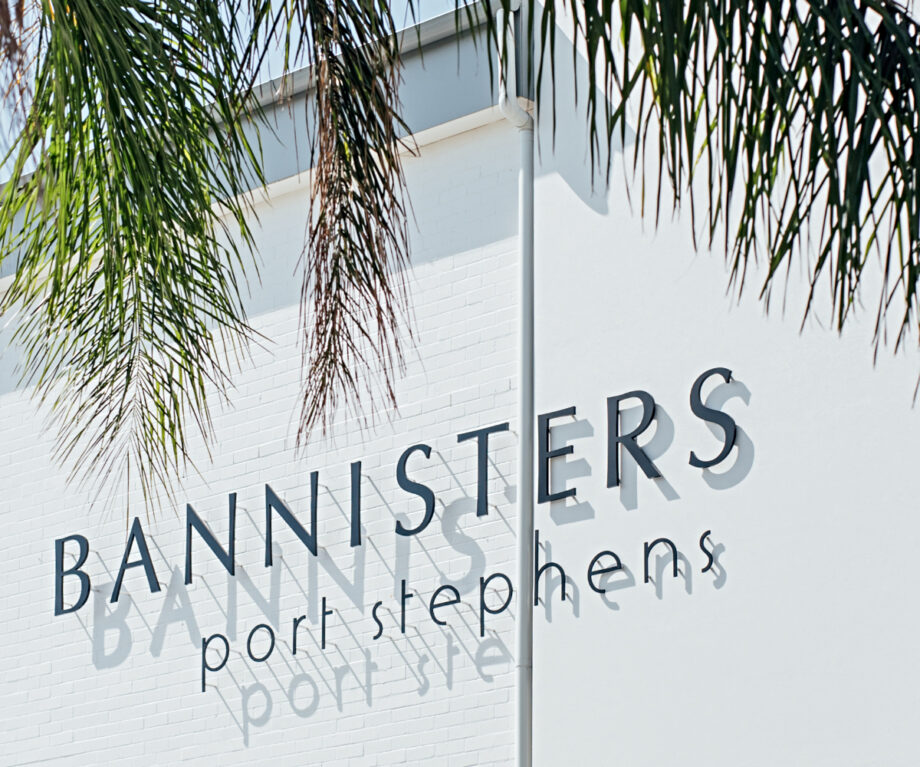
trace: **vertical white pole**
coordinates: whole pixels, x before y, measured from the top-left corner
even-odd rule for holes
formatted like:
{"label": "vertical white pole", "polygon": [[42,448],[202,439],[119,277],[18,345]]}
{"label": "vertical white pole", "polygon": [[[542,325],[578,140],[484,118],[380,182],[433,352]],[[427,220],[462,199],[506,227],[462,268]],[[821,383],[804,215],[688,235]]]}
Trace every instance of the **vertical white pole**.
{"label": "vertical white pole", "polygon": [[[534,123],[530,114],[520,106],[517,93],[516,48],[512,25],[506,30],[504,8],[496,12],[496,22],[500,35],[509,32],[499,50],[499,55],[507,58],[499,63],[499,106],[502,113],[519,131],[520,161],[518,192],[518,223],[520,276],[519,341],[519,365],[518,374],[519,396],[518,426],[519,430],[517,536],[517,581],[516,664],[515,695],[516,767],[532,767],[533,612],[534,540],[533,468],[534,462],[534,224],[533,207]],[[510,9],[515,12],[519,6],[513,1]]]}
{"label": "vertical white pole", "polygon": [[519,390],[519,414],[517,549],[518,618],[516,628],[516,672],[517,766],[532,767],[533,616],[534,536],[533,470],[534,460],[534,266],[533,259],[534,237],[533,199],[534,133],[532,122],[519,130],[521,157],[519,177],[520,319]]}

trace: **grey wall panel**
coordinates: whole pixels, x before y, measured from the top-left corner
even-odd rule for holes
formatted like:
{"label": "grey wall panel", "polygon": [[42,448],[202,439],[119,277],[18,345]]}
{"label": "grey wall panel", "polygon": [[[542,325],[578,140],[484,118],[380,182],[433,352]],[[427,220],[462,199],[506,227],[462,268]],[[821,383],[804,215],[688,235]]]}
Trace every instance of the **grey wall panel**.
{"label": "grey wall panel", "polygon": [[[420,49],[414,35],[406,40],[403,56],[403,81],[400,87],[403,116],[412,134],[485,109],[493,104],[497,88],[493,89],[488,63],[483,55],[484,40],[467,31],[457,40],[451,26],[448,36],[427,43],[423,36]],[[310,117],[313,107],[312,87],[284,101],[266,104],[264,108],[265,123],[260,128],[266,184],[277,181],[310,169],[309,149],[312,132]],[[255,139],[256,133],[254,125],[250,135]]]}

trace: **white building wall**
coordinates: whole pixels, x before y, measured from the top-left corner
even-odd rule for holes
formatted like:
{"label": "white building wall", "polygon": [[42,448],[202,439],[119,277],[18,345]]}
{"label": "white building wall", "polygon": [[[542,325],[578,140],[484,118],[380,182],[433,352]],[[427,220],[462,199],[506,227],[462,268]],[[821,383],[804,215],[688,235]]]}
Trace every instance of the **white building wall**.
{"label": "white building wall", "polygon": [[[300,458],[293,452],[299,373],[295,264],[302,242],[307,191],[283,182],[260,210],[264,285],[250,299],[256,328],[273,340],[239,376],[232,406],[217,417],[218,445],[165,514],[144,524],[162,592],[149,594],[141,570],[131,569],[115,615],[105,601],[122,554],[126,531],[124,505],[93,507],[48,459],[51,444],[27,400],[5,373],[0,398],[1,580],[6,590],[0,609],[0,763],[205,763],[506,765],[513,756],[513,621],[518,601],[478,633],[479,578],[498,571],[514,574],[517,135],[500,121],[427,146],[406,167],[416,220],[411,283],[417,341],[399,390],[400,413],[369,431],[344,417]],[[564,566],[569,582],[564,603],[554,571],[544,575],[535,617],[535,765],[915,765],[920,759],[913,728],[920,705],[920,675],[912,650],[920,625],[912,594],[919,578],[909,559],[920,538],[914,498],[918,416],[912,404],[917,354],[871,361],[869,310],[840,338],[811,321],[800,334],[800,294],[765,318],[753,288],[737,305],[725,292],[727,273],[719,254],[693,253],[686,219],[655,231],[628,206],[617,156],[610,193],[591,191],[582,117],[560,96],[554,154],[548,120],[542,124],[536,186],[537,413],[576,406],[576,418],[554,421],[554,445],[573,444],[574,453],[552,461],[553,488],[576,487],[576,498],[536,507],[540,559]],[[607,397],[638,389],[655,396],[658,418],[647,449],[664,477],[653,482],[624,455],[622,487],[607,488]],[[276,567],[263,567],[264,485],[268,482],[306,522],[310,470],[320,470],[320,556],[314,560],[276,517]],[[721,442],[689,409],[690,386],[700,373],[719,365],[733,370],[734,384],[708,383],[703,396],[732,415],[742,431],[727,464],[705,472],[687,465],[690,450],[711,457]],[[79,613],[53,617],[54,539],[75,533],[87,535],[92,549],[87,569],[97,590]],[[195,582],[183,587],[184,503],[189,501],[224,541],[229,492],[238,492],[238,576],[232,580],[200,541],[195,544]],[[424,442],[433,448],[430,461],[414,456],[410,474],[436,491],[436,517],[427,531],[411,540],[394,535],[395,518],[420,519],[421,502],[395,485],[395,465],[404,448]],[[512,431],[493,436],[488,517],[475,516],[476,449],[455,435],[508,420]],[[200,638],[221,632],[231,640],[231,658],[200,693]],[[363,547],[349,547],[349,465],[362,459]],[[601,550],[615,551],[624,566],[603,597],[588,586],[587,566]],[[443,582],[457,585],[464,604],[445,610],[449,627],[434,626],[423,604]],[[277,630],[277,647],[264,664],[246,658],[246,638],[259,622]],[[653,582],[644,583],[644,544],[665,536],[682,554],[676,579],[660,546],[649,559]],[[400,581],[412,589],[405,636],[398,629]],[[318,648],[322,597],[332,609],[325,653]],[[307,614],[297,656],[291,656],[291,620]],[[371,608],[382,599],[385,635],[375,641]],[[698,541],[707,529],[717,557],[712,570]]]}
{"label": "white building wall", "polygon": [[[0,763],[7,764],[205,764],[462,765],[507,764],[511,754],[513,609],[488,619],[486,638],[479,638],[479,578],[499,570],[512,572],[515,437],[511,430],[491,437],[489,515],[476,517],[476,443],[457,443],[457,434],[514,419],[515,409],[516,154],[513,131],[499,122],[431,145],[405,165],[416,221],[411,278],[416,337],[399,390],[400,413],[369,431],[342,417],[325,440],[312,440],[302,458],[293,452],[301,359],[297,338],[299,281],[293,276],[304,238],[306,186],[280,183],[270,204],[259,205],[263,288],[253,288],[253,326],[272,340],[238,376],[231,406],[217,416],[213,463],[200,454],[201,478],[190,476],[176,500],[154,520],[145,519],[139,497],[131,497],[131,514],[140,514],[162,591],[150,594],[141,568],[128,569],[119,603],[107,603],[127,534],[125,499],[93,508],[49,459],[51,442],[27,397],[6,377],[0,399],[0,517],[3,526],[0,580],[6,586],[0,614]],[[89,538],[92,593],[86,606],[74,614],[53,616],[54,540],[77,532]],[[319,469],[319,555],[315,560],[277,515],[273,527],[278,550],[273,568],[263,566],[265,483],[269,484],[309,527],[309,473]],[[194,584],[183,586],[185,502],[190,503],[225,543],[229,492],[237,492],[237,576],[231,579],[204,543],[194,539]],[[432,446],[431,459],[416,454],[409,460],[409,475],[436,492],[436,515],[428,529],[411,539],[394,534],[396,518],[418,525],[424,505],[396,485],[395,466],[404,449],[420,442]],[[217,632],[229,637],[232,653],[224,670],[208,675],[206,692],[200,692],[201,639]],[[363,546],[349,547],[350,463],[362,460]],[[267,662],[255,663],[246,656],[248,633],[261,622],[275,629],[278,644]],[[441,584],[455,584],[464,602],[439,611],[449,626],[434,625],[425,605]],[[399,633],[401,579],[416,596],[408,601],[406,634]],[[321,598],[330,606],[326,651],[319,650]],[[386,633],[377,641],[371,610],[378,600]],[[268,632],[260,628],[251,645],[256,656],[268,649]],[[293,619],[303,615],[296,656],[291,653]],[[68,600],[77,596],[76,578],[70,578]],[[501,604],[501,594],[489,594],[490,605]]]}
{"label": "white building wall", "polygon": [[[855,320],[841,339],[828,327],[825,282],[819,286],[816,314],[800,334],[806,273],[793,267],[785,315],[780,283],[768,317],[757,299],[763,274],[755,269],[741,302],[726,294],[729,274],[720,253],[693,252],[687,212],[675,223],[666,210],[660,230],[639,215],[640,185],[633,186],[633,206],[626,200],[622,152],[614,157],[611,192],[591,189],[583,121],[567,94],[559,96],[554,156],[548,120],[540,135],[543,151],[536,184],[536,405],[538,414],[576,405],[576,417],[558,419],[554,445],[573,444],[575,453],[552,461],[556,486],[577,488],[577,496],[537,507],[541,564],[549,557],[567,570],[569,601],[561,602],[556,572],[547,598],[545,575],[536,617],[534,764],[680,765],[917,765],[920,761],[915,725],[920,708],[920,675],[915,646],[920,624],[915,595],[920,578],[911,556],[920,542],[916,474],[919,416],[912,402],[919,358],[914,348],[894,359],[886,348],[873,368],[871,340],[876,294],[871,275]],[[628,456],[623,457],[623,486],[607,488],[607,397],[641,389],[654,395],[658,420],[641,439],[664,478],[649,480]],[[700,373],[720,365],[734,371],[733,384],[711,378],[702,395],[734,418],[740,428],[737,446],[723,464],[706,471],[689,466],[690,451],[712,459],[720,450],[722,430],[710,429],[689,410],[690,387]],[[603,596],[590,590],[586,571],[595,553],[612,549],[624,564]],[[644,543],[670,538],[680,551],[679,577],[671,577],[671,557],[660,543],[650,558],[652,582],[644,583]],[[706,530],[719,554],[712,570],[698,542]],[[557,83],[568,83],[568,51],[561,50]]]}

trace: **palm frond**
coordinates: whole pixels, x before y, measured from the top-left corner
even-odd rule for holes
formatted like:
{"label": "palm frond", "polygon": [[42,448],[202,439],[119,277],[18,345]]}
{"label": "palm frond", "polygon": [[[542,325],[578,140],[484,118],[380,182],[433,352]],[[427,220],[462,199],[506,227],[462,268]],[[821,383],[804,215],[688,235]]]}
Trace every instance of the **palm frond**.
{"label": "palm frond", "polygon": [[[876,309],[875,348],[884,341],[887,312],[896,311],[898,326],[895,349],[920,328],[917,311],[920,264],[920,28],[903,4],[889,0],[626,0],[544,2],[541,10],[531,0],[525,5],[535,22],[527,28],[538,46],[537,93],[545,76],[555,80],[555,35],[564,15],[570,20],[577,43],[586,53],[588,81],[583,97],[587,108],[592,166],[605,154],[609,182],[610,152],[603,151],[618,137],[625,144],[628,129],[638,134],[631,162],[644,188],[649,170],[657,176],[656,221],[666,192],[676,208],[687,198],[694,223],[700,208],[705,208],[704,231],[710,246],[722,235],[737,289],[742,291],[751,262],[761,258],[767,267],[760,295],[768,300],[775,276],[797,259],[803,260],[810,275],[810,291],[803,314],[811,312],[819,281],[826,278],[836,327],[841,329],[858,302],[864,269],[874,251],[881,259],[882,284]],[[636,110],[627,126],[627,108]]]}
{"label": "palm frond", "polygon": [[325,430],[340,405],[365,419],[378,408],[396,405],[395,378],[403,367],[402,333],[412,334],[407,318],[406,284],[403,271],[408,259],[408,207],[400,157],[406,146],[399,137],[409,131],[401,118],[399,104],[400,54],[389,4],[383,0],[356,3],[345,0],[298,0],[275,8],[270,2],[256,3],[254,15],[263,22],[265,38],[279,29],[287,55],[286,67],[305,61],[313,68],[314,97],[308,114],[311,167],[310,222],[303,260],[304,270],[301,309],[304,362],[304,378],[298,440],[301,445],[317,427]]}
{"label": "palm frond", "polygon": [[58,426],[58,452],[80,476],[104,483],[138,480],[147,498],[161,488],[169,488],[186,461],[191,433],[210,434],[208,391],[227,387],[227,350],[248,334],[234,274],[252,241],[241,196],[258,170],[257,156],[243,133],[238,85],[241,65],[234,10],[218,0],[70,0],[65,4],[43,4],[34,92],[13,160],[13,179],[21,178],[28,162],[35,170],[20,183],[8,183],[0,196],[0,246],[4,255],[19,258],[14,279],[0,309],[18,314],[15,336],[23,351],[22,378],[51,409],[51,421]]}
{"label": "palm frond", "polygon": [[0,0],[0,80],[4,84],[0,91],[0,104],[10,120],[24,117],[31,91],[32,77],[32,69],[38,44],[37,34],[40,28],[40,8],[38,0]]}
{"label": "palm frond", "polygon": [[[35,41],[25,46],[28,13],[0,0],[0,68],[22,73],[27,50],[35,72],[12,165],[13,179],[0,194],[0,252],[18,265],[0,311],[19,311],[17,338],[24,351],[23,377],[50,407],[60,430],[59,452],[84,476],[138,478],[147,495],[167,484],[186,462],[192,433],[210,434],[208,393],[228,387],[226,351],[248,336],[236,276],[252,243],[244,194],[260,178],[258,150],[246,137],[248,91],[268,46],[282,42],[287,67],[306,62],[313,67],[314,90],[307,126],[313,170],[301,309],[305,373],[298,438],[301,442],[344,404],[360,412],[395,403],[394,381],[403,363],[409,211],[401,165],[400,54],[389,4],[381,0],[296,0],[279,4],[266,0],[104,0],[38,4]],[[541,95],[543,78],[554,80],[557,26],[568,22],[590,65],[585,89],[592,167],[611,145],[636,130],[632,167],[643,181],[648,157],[657,180],[656,218],[667,192],[677,208],[687,199],[694,222],[705,201],[704,232],[710,246],[723,236],[739,291],[753,259],[769,265],[761,293],[768,298],[775,276],[796,259],[807,259],[812,298],[822,275],[828,279],[838,328],[850,317],[871,252],[881,255],[883,283],[877,309],[876,344],[882,343],[888,310],[898,308],[897,346],[916,328],[920,255],[920,30],[904,7],[890,0],[756,0],[605,0],[526,1],[524,41],[537,49],[537,69],[521,79]],[[490,14],[458,5],[457,28],[485,18],[489,61],[507,38]]]}

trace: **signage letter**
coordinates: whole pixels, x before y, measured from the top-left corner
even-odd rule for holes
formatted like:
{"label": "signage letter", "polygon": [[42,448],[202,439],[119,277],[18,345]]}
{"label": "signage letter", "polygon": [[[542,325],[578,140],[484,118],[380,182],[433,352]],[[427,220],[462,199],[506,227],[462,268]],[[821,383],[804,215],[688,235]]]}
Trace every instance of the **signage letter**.
{"label": "signage letter", "polygon": [[296,655],[297,651],[297,636],[299,624],[306,619],[306,615],[302,615],[293,619],[292,640],[292,655]]}
{"label": "signage letter", "polygon": [[236,493],[229,493],[229,519],[228,551],[224,550],[209,529],[197,514],[191,505],[187,503],[186,536],[185,585],[192,584],[192,529],[195,529],[227,571],[231,576],[235,576],[235,541]]}
{"label": "signage letter", "polygon": [[[447,625],[447,621],[438,620],[435,614],[435,610],[443,607],[460,604],[460,595],[457,589],[450,585],[442,585],[433,593],[429,603],[429,613],[433,621],[439,625]],[[452,592],[452,596],[450,599],[435,603],[440,594],[446,591]]]}
{"label": "signage letter", "polygon": [[[636,437],[649,427],[655,415],[655,403],[653,397],[648,392],[638,390],[607,398],[608,437],[607,487],[615,487],[620,485],[619,458],[619,445],[624,446],[648,478],[662,477],[655,465],[636,441]],[[639,399],[642,404],[643,412],[640,424],[627,434],[620,435],[620,403],[624,400],[633,398]]]}
{"label": "signage letter", "polygon": [[534,601],[534,606],[537,606],[539,601],[539,582],[542,575],[546,570],[553,568],[558,570],[562,580],[562,601],[566,601],[566,575],[564,569],[556,563],[552,562],[547,562],[540,567],[539,560],[539,531],[535,530],[534,555],[534,593],[533,597]]}
{"label": "signage letter", "polygon": [[649,570],[649,559],[651,551],[656,545],[660,543],[664,544],[670,548],[672,556],[672,563],[673,577],[678,577],[678,553],[675,544],[669,538],[660,538],[650,543],[646,542],[644,545],[644,582],[648,583],[650,579]]}
{"label": "signage letter", "polygon": [[[139,519],[135,517],[130,531],[124,554],[113,589],[110,602],[114,603],[118,600],[124,576],[127,569],[140,566],[144,568],[146,576],[151,593],[159,592],[160,588]],[[140,559],[133,562],[128,562],[132,547],[136,540]]]}
{"label": "signage letter", "polygon": [[[491,575],[487,578],[480,578],[480,636],[485,637],[485,613],[496,615],[506,610],[510,603],[513,593],[513,588],[510,579],[504,574],[499,572]],[[502,604],[494,609],[490,608],[486,603],[485,596],[486,590],[490,582],[496,578],[500,578],[507,584],[508,592]]]}
{"label": "signage letter", "polygon": [[406,586],[407,585],[406,580],[401,580],[401,633],[405,634],[406,612],[406,603],[408,599],[415,596],[413,592],[408,592]]}
{"label": "signage letter", "polygon": [[507,422],[458,435],[457,439],[458,443],[476,438],[477,444],[477,516],[485,516],[488,512],[488,476],[487,472],[488,458],[488,438],[490,434],[509,430],[510,426]]}
{"label": "signage letter", "polygon": [[408,479],[406,475],[406,464],[409,457],[413,452],[418,451],[422,452],[426,458],[430,458],[431,447],[420,443],[405,450],[398,461],[397,470],[397,482],[402,489],[422,498],[425,504],[425,516],[418,527],[411,529],[406,529],[399,520],[396,524],[396,534],[404,536],[410,536],[422,532],[429,524],[434,514],[435,498],[433,491],[426,486]]}
{"label": "signage letter", "polygon": [[568,408],[538,416],[538,503],[553,501],[575,496],[576,492],[575,487],[553,493],[550,492],[550,459],[573,453],[574,445],[566,445],[562,447],[551,449],[550,421],[555,418],[566,416],[574,416],[577,409],[573,406]]}
{"label": "signage letter", "polygon": [[361,543],[361,469],[362,465],[361,461],[356,461],[351,464],[351,530],[350,547],[358,547]]}
{"label": "signage letter", "polygon": [[[590,588],[594,591],[601,594],[606,594],[607,590],[605,586],[600,586],[595,583],[595,577],[619,571],[623,569],[621,561],[617,554],[611,551],[601,551],[591,561],[588,567],[587,577]],[[616,563],[615,566],[595,568],[599,560],[605,556],[613,557]]]}
{"label": "signage letter", "polygon": [[[90,577],[80,569],[85,563],[89,553],[89,547],[87,538],[78,534],[55,540],[55,599],[54,616],[77,611],[86,603],[90,591]],[[75,575],[80,582],[80,595],[72,607],[65,608],[63,602],[63,584],[64,576]],[[64,548],[68,541],[75,541],[80,549],[74,566],[64,570]]]}
{"label": "signage letter", "polygon": [[310,534],[304,528],[289,509],[268,484],[265,485],[266,500],[265,567],[272,566],[272,510],[274,509],[294,532],[314,557],[317,555],[317,507],[318,485],[318,471],[310,473],[311,493],[311,519]]}
{"label": "signage letter", "polygon": [[326,597],[322,597],[321,612],[322,612],[321,627],[321,649],[325,651],[326,643],[326,617],[334,613],[333,609],[327,609]]}
{"label": "signage letter", "polygon": [[[251,630],[247,640],[247,651],[249,658],[255,662],[262,662],[266,661],[273,651],[275,647],[275,634],[271,627],[266,624],[259,624]],[[261,629],[265,629],[268,633],[270,642],[267,652],[261,657],[257,657],[253,655],[251,644],[254,634]]]}
{"label": "signage letter", "polygon": [[[221,670],[226,664],[229,657],[229,653],[230,649],[229,642],[225,636],[221,634],[214,634],[206,639],[202,637],[201,664],[201,691],[205,692],[206,671],[215,672]],[[223,657],[217,666],[212,666],[208,664],[206,655],[210,642],[218,638],[223,641],[224,647]]]}
{"label": "signage letter", "polygon": [[382,636],[384,628],[377,614],[379,608],[383,605],[383,601],[377,601],[372,608],[372,617],[378,627],[376,632],[372,639],[377,641]]}
{"label": "signage letter", "polygon": [[[715,554],[716,548],[708,549],[705,547],[706,539],[711,535],[711,530],[706,530],[701,536],[699,540],[699,546],[708,559],[706,566],[702,568],[701,572],[703,573],[707,572],[712,568],[715,561]],[[714,545],[709,541],[710,546]]]}
{"label": "signage letter", "polygon": [[732,372],[726,368],[713,368],[703,373],[697,378],[692,387],[690,397],[690,404],[693,414],[705,421],[720,426],[724,432],[724,441],[722,449],[714,459],[708,461],[699,459],[693,450],[690,454],[689,465],[700,468],[709,468],[723,461],[728,455],[734,445],[736,436],[736,424],[732,417],[725,413],[706,406],[702,403],[701,392],[704,382],[713,375],[720,375],[726,383],[731,382]]}

